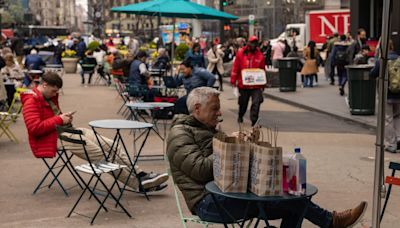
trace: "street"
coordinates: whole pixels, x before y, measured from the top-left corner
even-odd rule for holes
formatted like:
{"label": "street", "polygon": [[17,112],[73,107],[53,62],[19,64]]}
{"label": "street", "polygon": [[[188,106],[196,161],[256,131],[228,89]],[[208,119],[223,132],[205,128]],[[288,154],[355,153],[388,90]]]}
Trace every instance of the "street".
{"label": "street", "polygon": [[[368,201],[368,209],[362,221],[356,227],[371,223],[371,219],[375,142],[375,132],[367,128],[329,116],[309,111],[265,98],[260,116],[262,125],[279,128],[278,145],[282,146],[285,153],[292,152],[295,147],[300,147],[302,152],[307,159],[307,182],[314,184],[319,190],[313,201],[325,209],[340,211],[354,207],[362,200]],[[71,196],[67,198],[57,186],[39,191],[36,195],[32,195],[32,191],[45,171],[45,167],[40,160],[33,157],[27,142],[27,134],[22,117],[11,128],[20,140],[19,144],[10,143],[5,136],[0,139],[0,149],[2,158],[0,164],[1,181],[0,190],[0,227],[89,227],[89,219],[74,214],[70,219],[66,216],[79,194],[79,188],[74,188],[69,191]],[[169,186],[165,192],[156,196],[151,196],[150,201],[134,193],[127,193],[122,200],[134,218],[129,220],[123,213],[101,211],[95,222],[96,227],[181,227],[171,181],[169,180]],[[116,113],[122,102],[113,87],[97,86],[83,87],[79,85],[80,79],[79,74],[65,74],[64,79],[64,94],[60,95],[61,108],[64,112],[77,110],[73,121],[75,127],[88,127],[87,123],[92,120],[101,119],[116,119],[124,117]],[[227,133],[238,131],[239,127],[236,122],[238,105],[229,86],[225,86],[225,90],[220,98],[224,121],[220,128]],[[398,187],[394,187],[389,205],[382,223],[382,227],[396,227],[400,220],[398,203],[400,192]],[[142,154],[156,154],[162,152],[162,142],[155,134],[151,134]],[[166,172],[166,165],[164,161],[144,161],[139,163],[140,167],[147,171]],[[95,201],[85,201],[78,206],[77,211],[92,216],[98,205]],[[68,187],[74,184],[73,179],[65,173],[60,179]],[[132,135],[127,131],[122,133],[128,146],[132,151]],[[386,154],[385,168],[390,160],[399,161],[399,154]],[[246,115],[244,129],[250,129],[250,122]],[[306,220],[302,227],[316,227]],[[100,131],[111,138],[114,132],[109,131]],[[188,214],[186,206],[181,199],[185,213]],[[72,162],[79,164],[83,160],[76,159]],[[200,227],[195,225],[189,227]]]}

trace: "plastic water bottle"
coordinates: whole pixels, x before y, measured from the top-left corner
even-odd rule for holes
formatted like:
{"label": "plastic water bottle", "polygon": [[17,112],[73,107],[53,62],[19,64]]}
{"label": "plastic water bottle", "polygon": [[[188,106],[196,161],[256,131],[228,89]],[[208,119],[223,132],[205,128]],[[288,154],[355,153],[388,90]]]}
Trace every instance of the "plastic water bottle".
{"label": "plastic water bottle", "polygon": [[300,148],[295,148],[295,154],[292,155],[289,160],[289,184],[288,188],[289,190],[289,194],[296,195],[300,195],[305,194],[306,190],[306,160],[304,156],[299,152],[301,152]]}
{"label": "plastic water bottle", "polygon": [[290,156],[285,154],[284,156],[283,154],[283,180],[282,182],[283,192],[288,193],[289,179],[289,162]]}

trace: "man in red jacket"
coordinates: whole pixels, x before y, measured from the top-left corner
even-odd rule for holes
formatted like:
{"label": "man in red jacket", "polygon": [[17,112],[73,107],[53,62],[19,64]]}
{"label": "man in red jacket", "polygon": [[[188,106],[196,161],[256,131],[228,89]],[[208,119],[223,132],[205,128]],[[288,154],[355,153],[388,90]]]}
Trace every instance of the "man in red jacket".
{"label": "man in red jacket", "polygon": [[238,87],[240,95],[238,101],[239,107],[238,120],[239,124],[243,122],[243,117],[246,113],[250,97],[252,98],[252,103],[250,111],[250,118],[253,126],[257,122],[259,114],[260,106],[263,101],[263,91],[266,85],[243,85],[242,76],[243,70],[248,69],[261,69],[265,71],[265,60],[264,56],[258,47],[258,38],[255,36],[251,36],[246,46],[245,46],[239,50],[234,61],[231,74],[231,83],[233,87]]}
{"label": "man in red jacket", "polygon": [[[61,78],[58,74],[51,72],[47,72],[42,76],[40,84],[35,88],[27,93],[21,94],[21,100],[23,104],[23,116],[28,132],[30,146],[35,157],[40,158],[51,158],[55,157],[57,148],[57,132],[55,126],[58,125],[68,126],[72,128],[73,112],[62,113],[59,106],[58,99],[58,91],[62,88],[63,82]],[[130,172],[130,167],[124,169],[118,179],[124,183],[129,177],[128,186],[136,190],[143,191],[159,191],[168,186],[164,183],[168,180],[168,173],[159,174],[153,173],[147,173],[136,169],[140,177],[144,189],[139,189],[139,185],[137,179],[133,176],[129,176]],[[83,128],[79,128],[83,133],[83,138],[86,142],[86,148],[90,158],[93,161],[98,161],[104,158],[101,146],[105,151],[109,151],[113,141],[102,136],[102,145],[99,144],[92,130]],[[85,156],[82,146],[70,143],[64,144],[66,150],[71,152],[84,160]],[[115,152],[117,155],[115,161],[120,164],[130,165],[128,156],[118,148]]]}

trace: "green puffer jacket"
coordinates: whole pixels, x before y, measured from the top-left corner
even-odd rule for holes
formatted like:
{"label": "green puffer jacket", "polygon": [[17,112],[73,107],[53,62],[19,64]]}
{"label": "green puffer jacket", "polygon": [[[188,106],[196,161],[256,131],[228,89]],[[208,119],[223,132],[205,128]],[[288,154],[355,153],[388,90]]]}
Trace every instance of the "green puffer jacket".
{"label": "green puffer jacket", "polygon": [[193,208],[196,204],[199,201],[207,194],[205,188],[206,183],[213,180],[212,140],[216,130],[206,126],[197,120],[193,116],[183,115],[177,115],[174,120],[167,140],[167,153],[173,178],[184,196],[186,203],[191,212],[194,213]]}

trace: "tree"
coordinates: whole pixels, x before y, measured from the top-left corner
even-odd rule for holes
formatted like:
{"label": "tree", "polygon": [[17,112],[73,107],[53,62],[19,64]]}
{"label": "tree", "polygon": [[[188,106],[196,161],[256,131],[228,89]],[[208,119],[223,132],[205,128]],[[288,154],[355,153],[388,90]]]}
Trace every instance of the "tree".
{"label": "tree", "polygon": [[23,23],[24,19],[24,11],[22,5],[20,1],[6,0],[4,1],[4,5],[2,7],[4,10],[2,14],[2,24],[6,24],[9,25],[14,24],[18,24]]}

